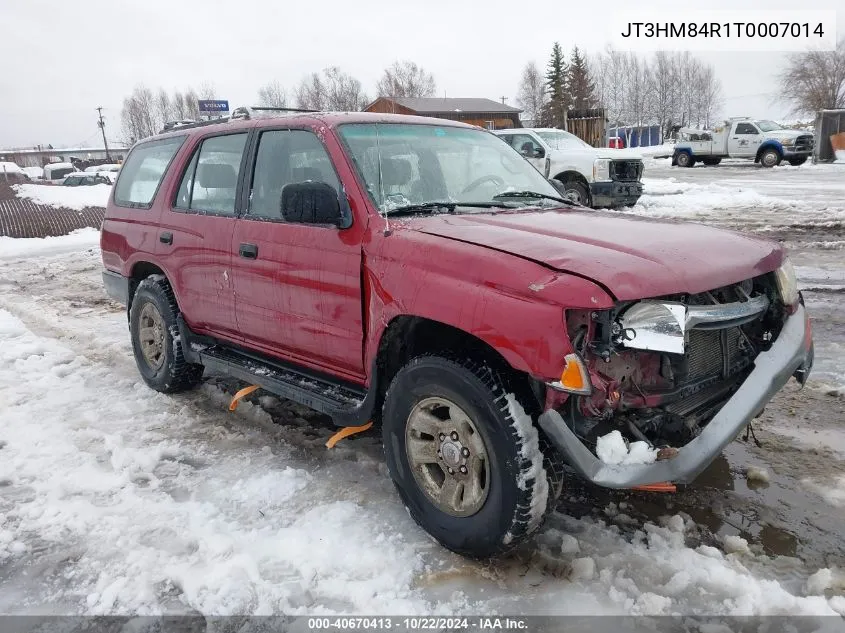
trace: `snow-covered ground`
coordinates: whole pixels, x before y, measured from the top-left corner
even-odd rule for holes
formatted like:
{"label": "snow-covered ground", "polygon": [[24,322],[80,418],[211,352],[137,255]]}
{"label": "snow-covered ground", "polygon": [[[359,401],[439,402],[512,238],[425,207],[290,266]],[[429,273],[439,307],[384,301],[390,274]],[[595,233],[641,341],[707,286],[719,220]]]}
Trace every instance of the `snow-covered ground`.
{"label": "snow-covered ground", "polygon": [[107,203],[112,190],[110,185],[102,184],[87,186],[66,187],[59,185],[29,184],[14,185],[18,197],[30,199],[37,204],[81,210],[88,207],[105,207]]}
{"label": "snow-covered ground", "polygon": [[[596,513],[568,512],[580,493],[569,494],[535,539],[504,560],[482,563],[463,560],[436,545],[409,518],[389,482],[377,436],[369,434],[343,441],[331,452],[322,446],[333,429],[313,412],[266,396],[227,412],[228,391],[213,381],[190,393],[167,397],[145,388],[134,366],[123,309],[106,300],[101,285],[97,231],[85,230],[63,238],[0,241],[0,483],[0,613],[122,613],[200,612],[204,614],[328,613],[391,614],[470,613],[663,614],[845,614],[845,580],[840,531],[837,551],[821,554],[815,565],[767,550],[766,535],[740,530],[711,531],[704,521],[646,494],[604,504]],[[797,222],[824,223],[844,212],[836,178],[806,176],[789,181],[794,170],[745,171],[709,185],[695,168],[688,176],[662,165],[649,165],[648,193],[634,213],[687,216],[732,226],[750,214],[753,229],[773,233]],[[807,522],[804,539],[821,525],[845,525],[845,476],[827,482],[808,475],[805,489],[821,516]],[[798,269],[841,270],[842,252],[801,249]],[[844,364],[829,348],[827,333],[817,352],[831,381]],[[637,506],[655,504],[665,509],[642,521]],[[811,200],[788,193],[802,186],[811,192]],[[824,321],[835,330],[838,315]],[[727,502],[734,493],[716,491]]]}

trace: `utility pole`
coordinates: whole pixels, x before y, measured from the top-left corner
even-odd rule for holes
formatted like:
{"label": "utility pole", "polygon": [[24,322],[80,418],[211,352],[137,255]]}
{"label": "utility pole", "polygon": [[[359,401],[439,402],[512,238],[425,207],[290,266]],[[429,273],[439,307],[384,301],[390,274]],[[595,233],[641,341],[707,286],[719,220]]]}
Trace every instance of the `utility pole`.
{"label": "utility pole", "polygon": [[503,96],[500,97],[502,104],[505,104],[508,98],[509,97]]}
{"label": "utility pole", "polygon": [[101,129],[107,161],[111,162],[106,136],[105,129],[105,123],[104,119],[102,115],[102,107],[97,107],[96,109],[99,115],[98,123],[98,127]]}

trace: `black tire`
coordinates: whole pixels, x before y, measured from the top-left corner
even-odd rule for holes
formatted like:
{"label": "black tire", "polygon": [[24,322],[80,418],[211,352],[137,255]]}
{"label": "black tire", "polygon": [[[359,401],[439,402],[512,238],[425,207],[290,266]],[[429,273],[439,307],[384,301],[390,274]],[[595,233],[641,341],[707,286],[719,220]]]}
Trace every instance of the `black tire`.
{"label": "black tire", "polygon": [[679,152],[676,158],[676,164],[681,167],[693,167],[696,161],[693,158],[689,153],[684,151],[685,152]]}
{"label": "black tire", "polygon": [[588,187],[579,181],[573,180],[568,180],[564,182],[557,180],[551,181],[561,193],[562,197],[575,203],[582,206],[588,207],[592,207],[592,199]]}
{"label": "black tire", "polygon": [[805,155],[804,157],[792,158],[791,157],[788,161],[791,166],[799,166],[803,164],[807,161],[807,157]]}
{"label": "black tire", "polygon": [[763,167],[770,168],[779,165],[782,158],[780,154],[776,149],[771,148],[763,151],[760,155],[760,163]]}
{"label": "black tire", "polygon": [[[203,366],[188,363],[184,357],[177,322],[179,311],[173,292],[168,282],[162,276],[150,276],[140,282],[132,299],[130,310],[130,334],[137,367],[145,383],[154,390],[164,393],[173,393],[187,390],[193,387],[202,380]],[[148,304],[159,314],[163,323],[162,358],[158,367],[146,358],[142,349],[140,326],[142,313]]]}
{"label": "black tire", "polygon": [[[397,372],[386,394],[382,419],[383,438],[388,469],[401,498],[413,519],[443,546],[459,554],[476,558],[486,558],[508,551],[535,531],[548,511],[554,506],[562,486],[563,471],[559,456],[552,450],[541,451],[541,438],[530,416],[511,406],[511,401],[524,408],[530,403],[525,396],[515,396],[509,401],[510,386],[500,374],[489,367],[469,360],[454,360],[436,356],[423,356],[413,360]],[[486,449],[489,484],[483,504],[469,516],[456,516],[440,509],[416,481],[406,447],[406,428],[411,414],[420,403],[434,398],[448,400],[464,411],[476,427]]]}
{"label": "black tire", "polygon": [[709,166],[713,166],[717,165],[721,162],[721,158],[706,158],[702,160],[703,164]]}

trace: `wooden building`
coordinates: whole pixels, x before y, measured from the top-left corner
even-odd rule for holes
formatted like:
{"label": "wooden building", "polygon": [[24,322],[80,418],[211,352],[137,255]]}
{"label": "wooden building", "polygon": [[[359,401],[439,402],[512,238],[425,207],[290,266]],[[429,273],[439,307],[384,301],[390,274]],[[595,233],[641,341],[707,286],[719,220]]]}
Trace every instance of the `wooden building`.
{"label": "wooden building", "polygon": [[487,98],[402,98],[380,97],[363,109],[367,112],[389,113],[426,116],[459,121],[489,129],[501,129],[522,127],[519,117],[521,110]]}

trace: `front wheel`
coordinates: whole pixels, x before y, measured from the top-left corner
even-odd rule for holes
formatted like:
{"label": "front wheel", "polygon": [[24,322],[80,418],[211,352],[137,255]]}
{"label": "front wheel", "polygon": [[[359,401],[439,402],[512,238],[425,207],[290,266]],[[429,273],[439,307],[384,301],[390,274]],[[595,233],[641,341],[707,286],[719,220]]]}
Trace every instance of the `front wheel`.
{"label": "front wheel", "polygon": [[563,198],[581,206],[592,207],[592,200],[587,186],[582,183],[575,180],[569,180],[565,182],[557,180],[550,181],[560,193]]}
{"label": "front wheel", "polygon": [[676,164],[681,167],[694,167],[695,161],[689,153],[684,151],[679,153],[676,158]]}
{"label": "front wheel", "polygon": [[780,163],[781,159],[781,155],[777,150],[773,149],[767,149],[761,154],[760,159],[762,166],[769,168],[776,166]]}
{"label": "front wheel", "polygon": [[459,361],[436,356],[425,356],[413,360],[397,373],[386,394],[382,422],[387,465],[400,496],[415,521],[445,547],[462,555],[483,558],[504,552],[530,535],[540,524],[560,486],[557,476],[540,447],[541,438],[519,399],[509,392],[502,377],[490,367],[467,360]]}

